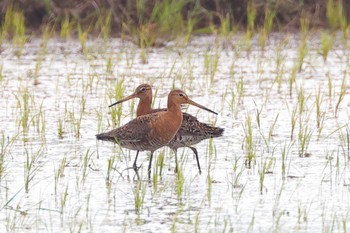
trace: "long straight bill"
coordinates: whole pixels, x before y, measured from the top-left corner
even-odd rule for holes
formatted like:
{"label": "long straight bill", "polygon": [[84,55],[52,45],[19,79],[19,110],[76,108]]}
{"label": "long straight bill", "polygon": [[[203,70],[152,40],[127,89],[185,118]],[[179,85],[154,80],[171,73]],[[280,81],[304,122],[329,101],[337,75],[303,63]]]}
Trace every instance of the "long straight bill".
{"label": "long straight bill", "polygon": [[119,104],[126,101],[137,97],[135,94],[133,94],[131,95],[126,97],[108,106],[111,107],[115,105]]}
{"label": "long straight bill", "polygon": [[197,103],[189,99],[188,99],[187,103],[200,108],[210,112],[217,115],[219,114],[215,112]]}

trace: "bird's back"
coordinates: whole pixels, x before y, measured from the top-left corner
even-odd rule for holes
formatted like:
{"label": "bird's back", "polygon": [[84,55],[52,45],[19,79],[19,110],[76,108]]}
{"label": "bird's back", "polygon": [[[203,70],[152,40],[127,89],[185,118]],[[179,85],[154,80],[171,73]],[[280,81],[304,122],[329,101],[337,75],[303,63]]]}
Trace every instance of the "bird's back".
{"label": "bird's back", "polygon": [[[169,147],[174,150],[181,147],[186,147],[197,144],[203,140],[211,138],[219,137],[223,135],[224,129],[219,127],[214,127],[208,124],[200,122],[196,117],[191,115],[187,113],[183,113],[183,120],[181,126],[177,132],[175,136],[168,144]],[[166,111],[165,107],[162,109],[153,109],[151,113]]]}
{"label": "bird's back", "polygon": [[153,122],[159,117],[158,114],[150,114],[148,115],[140,116],[126,124],[116,129],[103,133],[96,135],[98,140],[109,141],[114,142],[118,144],[122,147],[134,150],[139,150],[141,151],[150,149],[150,146],[155,147],[153,140],[151,133],[152,129]]}
{"label": "bird's back", "polygon": [[105,133],[103,133],[96,135],[97,139],[105,141],[109,141],[114,142],[120,145],[121,147],[129,149],[142,151],[146,150],[153,151],[167,144],[174,136],[180,126],[180,122],[174,125],[168,120],[165,112],[158,112],[146,115],[140,116],[126,124],[118,128]]}

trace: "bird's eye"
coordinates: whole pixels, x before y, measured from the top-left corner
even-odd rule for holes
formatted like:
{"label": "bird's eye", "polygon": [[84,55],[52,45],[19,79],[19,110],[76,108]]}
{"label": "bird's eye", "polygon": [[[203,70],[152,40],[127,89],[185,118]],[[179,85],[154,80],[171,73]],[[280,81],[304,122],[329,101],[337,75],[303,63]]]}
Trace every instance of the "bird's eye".
{"label": "bird's eye", "polygon": [[183,93],[179,93],[179,96],[183,97],[184,96]]}
{"label": "bird's eye", "polygon": [[145,92],[146,91],[146,87],[145,89],[144,87],[140,89],[141,92]]}

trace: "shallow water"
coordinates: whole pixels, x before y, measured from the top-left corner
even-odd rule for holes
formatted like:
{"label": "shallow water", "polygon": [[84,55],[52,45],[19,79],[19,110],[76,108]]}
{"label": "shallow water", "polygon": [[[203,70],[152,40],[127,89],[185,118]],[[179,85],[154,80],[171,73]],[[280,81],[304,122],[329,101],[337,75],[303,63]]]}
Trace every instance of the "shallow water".
{"label": "shallow water", "polygon": [[[320,54],[320,42],[317,33],[307,39],[308,52],[300,72],[296,72],[291,95],[289,82],[298,59],[298,50],[301,42],[300,35],[272,34],[264,50],[259,47],[257,38],[253,38],[250,48],[244,42],[244,35],[238,35],[226,40],[209,36],[194,37],[188,45],[177,42],[168,43],[165,47],[147,49],[147,63],[142,62],[140,48],[130,43],[116,38],[106,42],[96,39],[89,41],[84,53],[78,40],[61,41],[51,38],[46,45],[40,38],[34,38],[21,49],[10,43],[3,44],[1,56],[0,101],[2,108],[0,119],[2,168],[0,184],[0,232],[122,232],[194,232],[336,232],[349,230],[350,189],[349,162],[349,97],[346,93],[335,112],[344,79],[346,92],[349,92],[349,48],[338,35],[325,63]],[[157,92],[155,107],[165,107],[167,94],[172,87],[182,88],[194,100],[220,113],[216,116],[191,106],[186,111],[197,116],[199,120],[225,128],[224,136],[197,144],[203,174],[198,174],[196,162],[190,149],[177,150],[182,157],[183,186],[174,171],[174,154],[167,148],[158,150],[157,154],[164,153],[165,158],[162,173],[147,181],[148,154],[144,151],[140,154],[138,164],[142,165],[139,182],[131,168],[135,153],[107,142],[97,142],[94,134],[109,130],[134,118],[137,101],[122,103],[120,122],[113,122],[108,105],[117,99],[130,94],[140,83],[150,83]],[[250,168],[246,164],[248,151],[247,147],[248,117],[251,121],[252,143],[251,152],[256,156]],[[319,129],[316,123],[316,97],[319,89],[320,109],[323,121]],[[306,134],[306,149],[301,153],[301,132]],[[143,204],[136,209],[135,197],[144,195]],[[291,136],[293,109],[297,117],[292,140]],[[161,169],[154,160],[152,173],[159,174]],[[116,96],[116,86],[122,83],[123,90],[120,96]],[[300,110],[301,96],[305,96],[303,110]],[[113,168],[108,173],[108,161],[113,161]],[[60,121],[64,135],[59,136]]]}

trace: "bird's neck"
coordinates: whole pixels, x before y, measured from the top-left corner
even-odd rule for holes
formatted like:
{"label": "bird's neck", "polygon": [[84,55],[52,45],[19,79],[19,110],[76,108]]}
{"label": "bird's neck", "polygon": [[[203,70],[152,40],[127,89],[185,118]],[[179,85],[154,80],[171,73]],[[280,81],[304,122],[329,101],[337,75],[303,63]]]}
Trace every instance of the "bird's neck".
{"label": "bird's neck", "polygon": [[152,97],[150,96],[147,97],[142,99],[141,98],[137,108],[137,116],[140,116],[150,114],[152,111],[151,105],[152,101]]}
{"label": "bird's neck", "polygon": [[176,116],[180,121],[181,123],[182,121],[182,113],[180,104],[178,104],[174,103],[171,99],[168,99],[167,109],[167,113],[173,115],[171,116]]}

